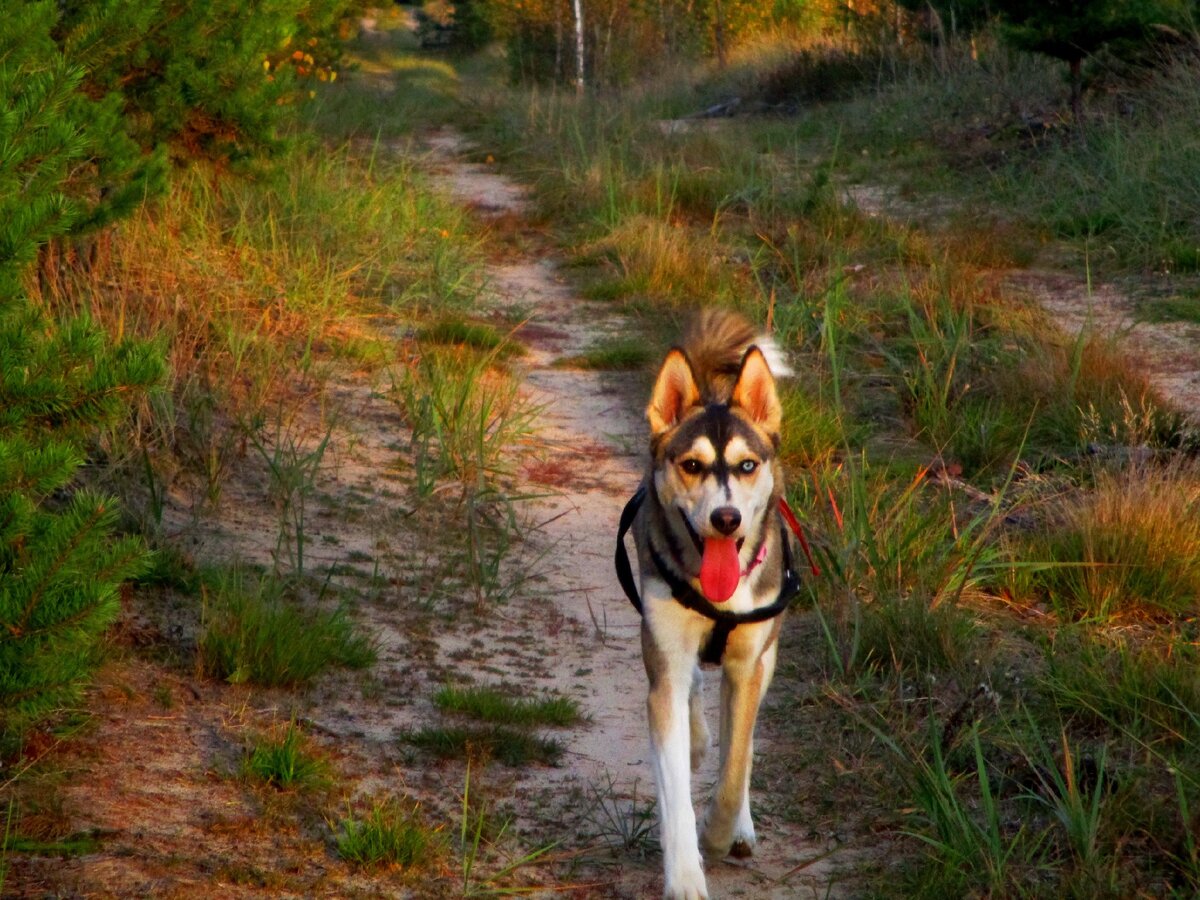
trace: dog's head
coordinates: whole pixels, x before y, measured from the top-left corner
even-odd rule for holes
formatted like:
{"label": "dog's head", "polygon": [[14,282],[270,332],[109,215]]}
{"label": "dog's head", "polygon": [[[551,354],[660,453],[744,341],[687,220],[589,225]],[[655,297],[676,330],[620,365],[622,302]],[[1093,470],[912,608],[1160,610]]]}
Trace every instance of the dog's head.
{"label": "dog's head", "polygon": [[723,600],[729,596],[712,596],[736,588],[737,555],[749,538],[753,548],[761,543],[761,523],[778,496],[780,477],[775,455],[779,447],[782,411],[768,362],[758,347],[751,347],[744,355],[727,402],[705,402],[693,368],[683,350],[671,350],[658,375],[647,411],[651,432],[654,489],[664,510],[677,510],[701,558],[701,581],[710,600]]}

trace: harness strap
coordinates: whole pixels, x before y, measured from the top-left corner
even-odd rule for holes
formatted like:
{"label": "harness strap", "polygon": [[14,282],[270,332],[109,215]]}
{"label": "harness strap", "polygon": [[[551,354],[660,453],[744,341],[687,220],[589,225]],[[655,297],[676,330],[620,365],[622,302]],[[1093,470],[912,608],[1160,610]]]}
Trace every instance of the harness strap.
{"label": "harness strap", "polygon": [[[729,612],[716,606],[668,566],[652,542],[648,547],[655,569],[671,589],[674,599],[686,608],[698,613],[714,622],[714,629],[700,654],[701,662],[717,664],[721,661],[729,636],[738,625],[762,622],[774,618],[783,612],[802,588],[794,570],[791,547],[782,521],[779,527],[783,556],[783,570],[779,595],[772,604],[739,613]],[[620,516],[614,562],[619,583],[627,597],[640,615],[644,615],[643,604],[637,588],[624,540],[646,496],[646,487],[643,483],[628,501]],[[781,504],[781,514],[799,535],[799,527],[789,509]],[[815,575],[817,570],[802,536],[800,536]]]}
{"label": "harness strap", "polygon": [[624,592],[639,615],[643,615],[643,606],[633,574],[624,539],[646,495],[646,486],[642,483],[624,507],[619,522],[615,558],[615,566],[618,580]]}
{"label": "harness strap", "polygon": [[674,599],[683,606],[706,617],[716,624],[700,653],[700,661],[704,663],[719,664],[723,657],[730,634],[738,625],[757,623],[772,619],[783,613],[800,590],[800,584],[793,570],[789,543],[781,523],[780,536],[783,546],[784,562],[780,592],[773,604],[738,613],[730,612],[717,607],[687,581],[670,569],[651,542],[648,547],[657,572],[671,589]]}

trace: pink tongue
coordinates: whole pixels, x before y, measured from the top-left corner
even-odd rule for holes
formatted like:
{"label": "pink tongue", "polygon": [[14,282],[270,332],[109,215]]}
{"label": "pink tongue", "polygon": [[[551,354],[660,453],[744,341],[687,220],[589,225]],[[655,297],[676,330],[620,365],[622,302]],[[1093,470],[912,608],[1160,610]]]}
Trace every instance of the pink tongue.
{"label": "pink tongue", "polygon": [[736,590],[740,577],[740,566],[736,540],[729,538],[707,538],[704,542],[704,547],[700,572],[700,582],[703,593],[711,601],[720,603],[728,600]]}

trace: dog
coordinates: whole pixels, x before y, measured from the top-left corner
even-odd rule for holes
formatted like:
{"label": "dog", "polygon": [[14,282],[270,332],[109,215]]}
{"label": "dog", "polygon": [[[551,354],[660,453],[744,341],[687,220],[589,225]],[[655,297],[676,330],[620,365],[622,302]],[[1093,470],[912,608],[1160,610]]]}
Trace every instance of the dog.
{"label": "dog", "polygon": [[[776,347],[741,317],[727,311],[711,310],[701,313],[661,364],[646,412],[650,433],[649,467],[641,485],[622,515],[616,560],[619,579],[642,616],[641,643],[649,687],[647,704],[664,864],[664,896],[673,900],[695,900],[708,897],[701,852],[710,859],[751,856],[756,839],[749,798],[755,720],[775,667],[782,612],[798,590],[790,540],[778,513],[784,486],[778,454],[783,413],[774,376],[788,374]],[[701,662],[721,665],[719,780],[699,833],[691,798],[691,771],[699,767],[711,742],[701,700]],[[639,585],[634,585],[623,540],[632,529],[637,552]]]}

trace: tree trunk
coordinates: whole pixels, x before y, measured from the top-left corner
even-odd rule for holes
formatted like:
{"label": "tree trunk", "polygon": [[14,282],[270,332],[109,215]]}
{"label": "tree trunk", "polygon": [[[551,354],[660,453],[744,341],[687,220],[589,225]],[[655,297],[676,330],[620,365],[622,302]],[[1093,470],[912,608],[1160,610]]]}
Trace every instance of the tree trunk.
{"label": "tree trunk", "polygon": [[722,69],[726,68],[727,62],[725,40],[725,23],[722,0],[715,0],[714,43],[718,66]]}
{"label": "tree trunk", "polygon": [[576,93],[582,95],[585,89],[585,44],[582,0],[573,0],[573,5],[575,20],[576,54]]}
{"label": "tree trunk", "polygon": [[1072,114],[1077,128],[1082,128],[1082,101],[1081,56],[1069,60],[1071,103]]}
{"label": "tree trunk", "polygon": [[564,48],[563,7],[561,3],[556,5],[555,18],[555,54],[554,83],[559,85],[563,82],[565,74],[563,64]]}

